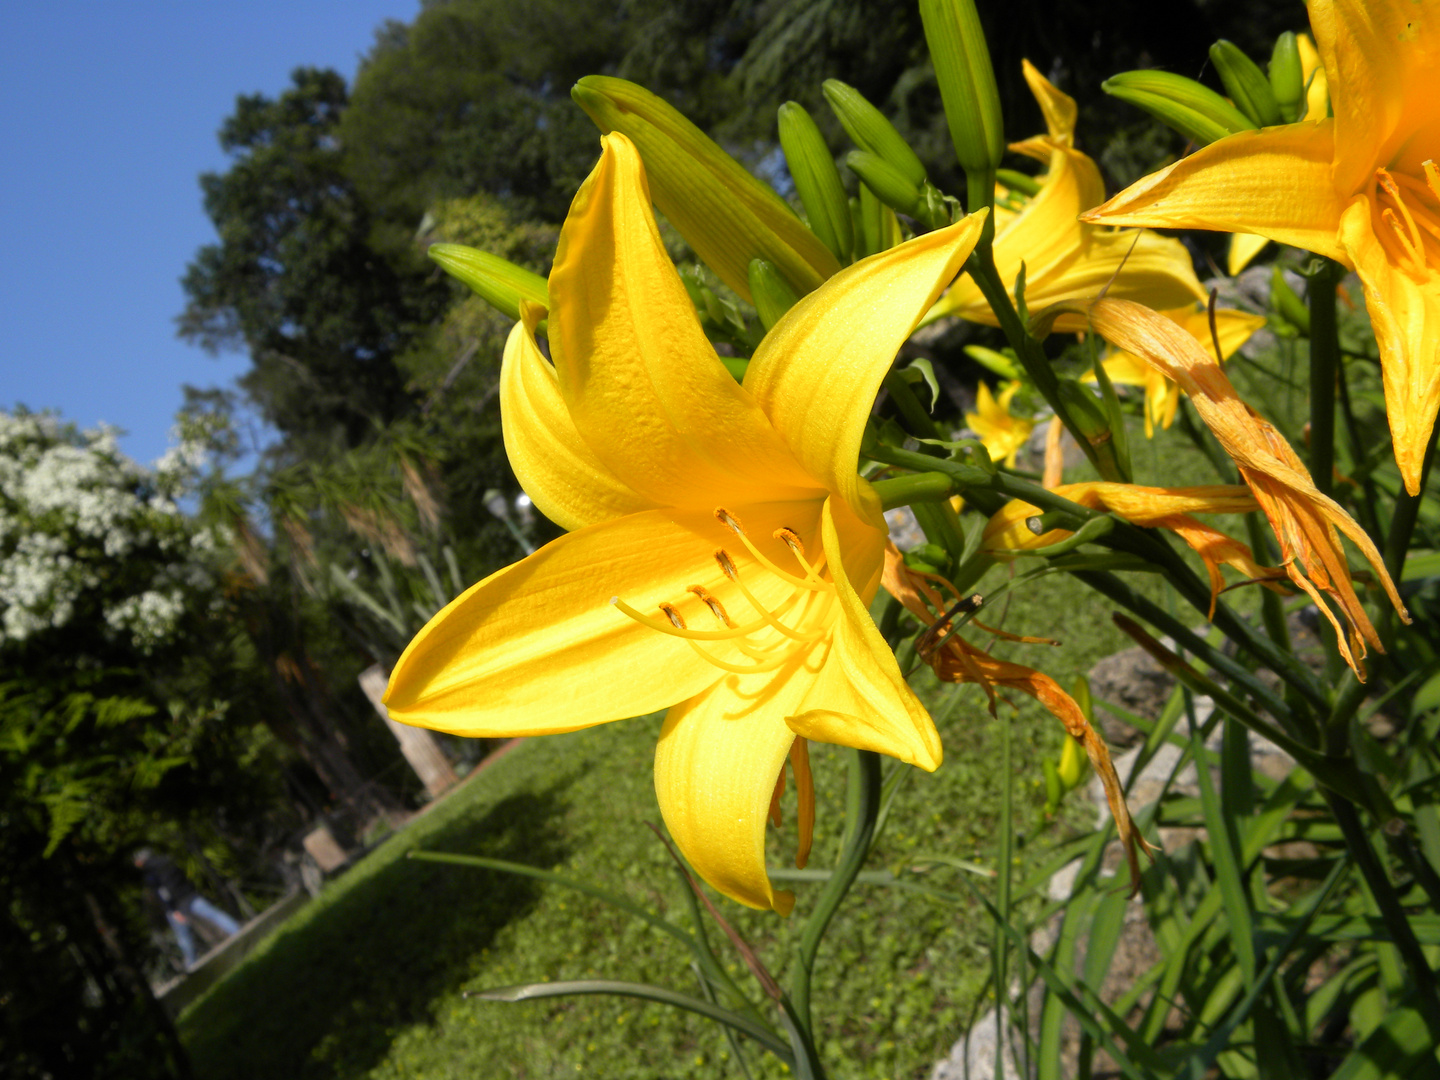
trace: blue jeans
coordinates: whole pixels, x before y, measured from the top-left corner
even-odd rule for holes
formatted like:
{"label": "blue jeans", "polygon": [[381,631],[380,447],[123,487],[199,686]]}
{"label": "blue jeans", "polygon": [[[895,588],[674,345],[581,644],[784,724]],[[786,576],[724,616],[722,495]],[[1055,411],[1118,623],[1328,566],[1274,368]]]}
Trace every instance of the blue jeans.
{"label": "blue jeans", "polygon": [[188,920],[192,917],[199,917],[212,924],[228,937],[238,933],[240,926],[234,919],[203,897],[196,894],[181,904],[182,912],[167,911],[166,916],[181,951],[186,969],[193,967],[197,959],[195,938]]}

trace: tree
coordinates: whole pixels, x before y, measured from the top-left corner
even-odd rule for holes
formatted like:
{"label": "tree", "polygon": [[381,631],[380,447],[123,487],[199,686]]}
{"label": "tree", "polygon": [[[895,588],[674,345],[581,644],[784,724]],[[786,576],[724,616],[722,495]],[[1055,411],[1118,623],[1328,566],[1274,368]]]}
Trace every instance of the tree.
{"label": "tree", "polygon": [[264,417],[285,435],[290,453],[323,453],[325,447],[355,445],[410,406],[393,361],[416,328],[437,313],[448,293],[423,267],[395,267],[371,246],[372,216],[345,171],[337,129],[348,98],[344,80],[334,72],[302,68],[292,74],[292,87],[274,100],[258,95],[241,96],[220,132],[221,145],[233,162],[227,173],[202,176],[206,207],[221,240],[200,250],[182,280],[188,303],[178,322],[181,336],[210,350],[247,348],[254,367],[239,381]]}

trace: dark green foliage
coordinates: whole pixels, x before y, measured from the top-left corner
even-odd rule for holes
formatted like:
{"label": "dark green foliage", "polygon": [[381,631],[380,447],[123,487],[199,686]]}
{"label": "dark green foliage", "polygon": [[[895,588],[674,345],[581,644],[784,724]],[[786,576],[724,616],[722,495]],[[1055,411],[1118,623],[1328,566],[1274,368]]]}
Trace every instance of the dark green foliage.
{"label": "dark green foliage", "polygon": [[242,96],[220,133],[221,146],[234,161],[227,173],[202,176],[206,208],[222,240],[201,249],[182,281],[189,300],[179,323],[181,335],[211,350],[244,347],[255,365],[240,381],[262,415],[294,443],[312,453],[328,445],[352,445],[405,410],[406,398],[393,362],[417,324],[436,312],[444,294],[418,267],[397,266],[378,256],[371,244],[373,216],[344,170],[338,127],[348,98],[344,81],[333,72],[297,68],[292,87],[275,100],[259,95]]}

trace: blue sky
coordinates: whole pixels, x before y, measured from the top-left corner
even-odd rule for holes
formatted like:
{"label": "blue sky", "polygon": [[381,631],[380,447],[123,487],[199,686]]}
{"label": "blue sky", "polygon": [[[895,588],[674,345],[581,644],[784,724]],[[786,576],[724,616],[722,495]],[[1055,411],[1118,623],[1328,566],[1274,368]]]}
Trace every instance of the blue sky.
{"label": "blue sky", "polygon": [[240,93],[279,94],[297,65],[331,66],[351,79],[377,28],[387,17],[409,22],[419,12],[418,0],[90,0],[8,5],[0,46],[0,143],[6,154],[0,177],[0,407],[51,408],[86,428],[102,421],[127,429],[123,449],[144,463],[162,454],[183,383],[225,386],[248,365],[241,354],[213,358],[175,338],[173,320],[184,304],[179,279],[197,248],[216,238],[201,205],[197,175],[226,167],[215,134]]}

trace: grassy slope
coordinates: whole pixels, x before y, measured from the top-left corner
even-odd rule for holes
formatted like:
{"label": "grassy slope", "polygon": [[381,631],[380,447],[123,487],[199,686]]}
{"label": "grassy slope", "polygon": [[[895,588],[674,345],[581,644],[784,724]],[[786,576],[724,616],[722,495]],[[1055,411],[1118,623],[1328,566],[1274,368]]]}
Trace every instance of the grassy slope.
{"label": "grassy slope", "polygon": [[[585,1072],[615,1078],[740,1075],[717,1028],[698,1017],[635,1001],[592,997],[509,1005],[463,999],[464,990],[551,979],[594,977],[647,980],[695,992],[684,958],[669,940],[581,895],[498,874],[404,860],[409,847],[475,853],[561,869],[683,918],[672,870],[643,822],[658,820],[650,778],[652,749],[660,721],[653,717],[527,742],[352,870],[182,1018],[181,1029],[201,1080],[262,1077],[536,1077]],[[836,918],[820,957],[814,997],[825,1057],[851,1076],[923,1076],[965,1025],[985,988],[989,926],[978,909],[948,909],[922,897],[860,886]],[[993,858],[995,809],[1000,791],[998,730],[977,688],[939,689],[924,671],[916,682],[939,716],[947,762],[934,776],[915,775],[901,796],[870,865],[900,865],[918,853],[939,851],[984,862]],[[1013,631],[1059,638],[1063,647],[1000,645],[1000,654],[1041,667],[1065,685],[1099,658],[1126,645],[1093,595],[1071,580],[1051,578],[1014,594],[1003,624]],[[1059,725],[1030,702],[1000,715],[1012,723],[1022,827],[1036,852],[1057,838],[1058,828],[1039,831],[1040,759],[1059,747]],[[826,747],[815,748],[819,804],[815,866],[828,865],[841,825],[843,758]],[[777,974],[784,970],[797,923],[723,904],[722,909]],[[1197,456],[1177,454],[1174,438],[1136,452],[1137,481],[1214,482]],[[793,846],[793,817],[787,804],[786,824],[772,840],[772,858],[779,862]],[[809,903],[801,885],[798,912]]]}

